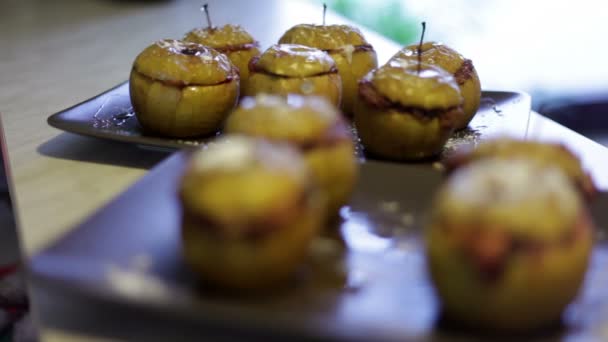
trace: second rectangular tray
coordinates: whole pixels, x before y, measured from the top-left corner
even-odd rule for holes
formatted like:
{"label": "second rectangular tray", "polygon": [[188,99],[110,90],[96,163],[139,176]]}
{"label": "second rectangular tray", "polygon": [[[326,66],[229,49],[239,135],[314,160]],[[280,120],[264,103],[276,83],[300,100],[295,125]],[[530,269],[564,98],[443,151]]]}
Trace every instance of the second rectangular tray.
{"label": "second rectangular tray", "polygon": [[[188,152],[180,152],[167,159],[136,184],[58,241],[33,258],[30,265],[35,289],[47,291],[50,298],[65,298],[73,306],[76,298],[95,302],[87,305],[82,313],[67,316],[69,323],[90,315],[96,327],[116,318],[110,329],[128,326],[128,333],[138,332],[155,336],[154,340],[199,340],[213,331],[222,336],[302,338],[369,341],[438,340],[472,336],[442,327],[437,304],[426,271],[423,245],[419,238],[431,200],[443,176],[429,164],[403,164],[368,161],[361,165],[361,177],[349,206],[342,209],[343,220],[333,233],[315,242],[325,257],[310,260],[304,277],[289,286],[256,296],[233,295],[205,289],[185,266],[181,258],[180,227],[180,205],[177,198],[177,186],[188,156]],[[608,227],[608,194],[602,193],[592,205],[592,214],[598,226],[598,238],[581,295],[565,314],[563,325],[541,336],[545,338],[583,340],[603,339],[603,328],[608,322],[608,279],[605,274],[608,264],[608,249],[603,237]],[[60,319],[61,315],[49,311],[45,317]],[[141,340],[150,340],[150,336],[136,336]]]}

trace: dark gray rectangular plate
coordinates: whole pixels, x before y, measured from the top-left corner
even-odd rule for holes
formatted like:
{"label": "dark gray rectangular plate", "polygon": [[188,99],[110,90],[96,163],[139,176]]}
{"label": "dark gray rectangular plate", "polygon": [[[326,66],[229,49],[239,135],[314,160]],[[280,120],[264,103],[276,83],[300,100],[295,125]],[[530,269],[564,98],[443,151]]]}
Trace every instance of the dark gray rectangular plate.
{"label": "dark gray rectangular plate", "polygon": [[[362,164],[361,177],[350,205],[342,209],[343,221],[335,227],[337,233],[318,240],[339,247],[320,260],[310,260],[300,278],[284,288],[265,294],[251,296],[218,292],[205,287],[183,264],[180,253],[180,209],[176,194],[179,179],[189,152],[179,152],[163,162],[133,186],[61,239],[31,259],[30,269],[35,292],[45,291],[50,299],[65,298],[68,303],[91,301],[82,312],[65,316],[62,324],[73,323],[87,316],[93,316],[92,328],[108,323],[114,333],[123,328],[130,337],[136,332],[153,334],[144,339],[194,339],[203,336],[245,336],[375,341],[384,340],[440,340],[471,335],[442,327],[436,301],[426,274],[423,246],[420,242],[420,231],[424,224],[426,211],[443,175],[429,164],[403,164],[369,161]],[[608,277],[608,255],[603,239],[598,237],[586,283],[579,299],[567,311],[563,324],[540,335],[546,339],[583,338],[602,339],[603,328],[608,322]],[[592,210],[601,236],[608,226],[608,196],[604,193],[593,203]],[[57,308],[46,306],[49,311],[42,317],[62,321]],[[336,269],[344,269],[345,278],[333,276]]]}
{"label": "dark gray rectangular plate", "polygon": [[[54,127],[69,132],[106,139],[115,140],[150,147],[172,150],[201,144],[213,137],[197,139],[175,139],[146,135],[142,129],[133,113],[129,95],[128,81],[95,97],[49,117],[47,122]],[[453,148],[461,144],[475,142],[481,139],[502,134],[523,138],[526,134],[531,104],[530,98],[526,93],[506,91],[483,91],[482,96],[482,104],[476,116],[467,130],[458,133],[445,145],[448,149]]]}

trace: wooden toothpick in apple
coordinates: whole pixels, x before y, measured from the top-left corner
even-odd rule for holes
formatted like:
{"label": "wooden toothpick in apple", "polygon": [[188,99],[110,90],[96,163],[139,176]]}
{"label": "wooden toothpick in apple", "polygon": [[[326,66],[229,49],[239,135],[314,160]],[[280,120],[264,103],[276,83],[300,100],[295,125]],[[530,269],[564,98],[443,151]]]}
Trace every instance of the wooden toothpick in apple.
{"label": "wooden toothpick in apple", "polygon": [[418,70],[417,68],[418,74],[419,74],[421,70],[421,62],[422,46],[425,32],[426,28],[426,22],[424,21],[421,23],[422,27],[422,31],[420,40],[417,53],[418,57]]}

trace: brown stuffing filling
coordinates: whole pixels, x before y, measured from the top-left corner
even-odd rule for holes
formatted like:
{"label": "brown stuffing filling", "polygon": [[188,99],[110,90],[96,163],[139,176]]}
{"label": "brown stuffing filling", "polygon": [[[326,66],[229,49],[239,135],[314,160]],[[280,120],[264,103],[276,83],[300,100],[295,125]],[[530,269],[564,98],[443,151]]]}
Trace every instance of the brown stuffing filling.
{"label": "brown stuffing filling", "polygon": [[454,77],[456,81],[459,85],[463,84],[472,77],[472,74],[474,70],[474,67],[471,60],[466,58],[458,70],[454,73]]}
{"label": "brown stuffing filling", "polygon": [[227,53],[239,51],[244,51],[259,47],[259,42],[255,42],[242,44],[234,45],[230,45],[221,47],[213,48],[216,50],[223,53]]}
{"label": "brown stuffing filling", "polygon": [[384,110],[394,110],[402,113],[405,115],[411,115],[421,120],[430,120],[439,117],[442,127],[453,127],[455,121],[462,115],[461,106],[454,106],[444,109],[424,109],[419,107],[407,106],[392,101],[378,92],[369,80],[363,80],[359,82],[359,96],[365,103],[371,107]]}
{"label": "brown stuffing filling", "polygon": [[563,235],[559,240],[549,243],[537,240],[532,240],[518,237],[503,231],[477,230],[471,232],[463,241],[467,257],[472,261],[484,281],[491,284],[495,283],[500,280],[509,262],[515,254],[525,254],[532,257],[537,256],[542,259],[543,252],[551,248],[567,248],[573,245],[578,239],[586,234],[591,224],[588,215],[582,214],[575,224],[574,228],[567,231]]}
{"label": "brown stuffing filling", "polygon": [[[213,236],[219,239],[242,239],[254,241],[264,238],[278,229],[289,229],[289,223],[293,222],[294,218],[300,218],[307,205],[306,202],[311,192],[311,188],[302,192],[298,200],[286,207],[278,203],[276,210],[268,212],[266,216],[253,220],[248,221],[236,229],[225,227],[221,224],[202,214],[188,209],[186,205],[183,205],[182,210],[183,215],[182,220],[195,225],[200,229]],[[183,197],[181,203],[185,203]]]}
{"label": "brown stuffing filling", "polygon": [[183,81],[179,80],[162,80],[153,78],[146,75],[142,73],[135,69],[133,70],[141,76],[149,80],[154,82],[158,82],[168,86],[174,86],[172,87],[182,88],[192,86],[214,86],[229,83],[235,79],[239,74],[237,69],[233,67],[231,74],[227,75],[227,76],[223,81],[212,84],[205,84],[187,83]]}
{"label": "brown stuffing filling", "polygon": [[[251,59],[249,63],[249,69],[251,73],[255,72],[264,74],[276,77],[285,78],[297,78],[295,77],[275,74],[266,70],[262,68],[258,67],[258,62],[261,56],[256,56]],[[313,75],[307,76],[305,77],[314,77],[332,74],[336,74],[338,71],[337,67],[333,66],[330,70]],[[286,52],[284,56],[289,56]],[[281,53],[283,52],[278,52]]]}

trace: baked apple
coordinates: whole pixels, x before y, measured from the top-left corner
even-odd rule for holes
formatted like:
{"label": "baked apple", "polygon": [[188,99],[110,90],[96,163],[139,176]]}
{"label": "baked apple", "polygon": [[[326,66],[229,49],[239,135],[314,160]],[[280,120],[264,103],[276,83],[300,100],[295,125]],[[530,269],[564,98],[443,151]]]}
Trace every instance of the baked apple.
{"label": "baked apple", "polygon": [[368,43],[361,32],[356,28],[346,25],[322,25],[300,24],[291,28],[279,39],[279,43],[300,44],[320,49],[328,53],[334,60],[341,78],[342,84],[342,109],[348,115],[352,116],[354,103],[357,93],[358,81],[371,70],[378,66],[377,57],[376,53],[371,44]]}
{"label": "baked apple", "polygon": [[[465,129],[476,113],[480,105],[481,95],[481,87],[479,78],[471,60],[465,58],[459,53],[453,49],[443,44],[436,42],[427,42],[422,44],[420,50],[421,54],[420,59],[424,63],[438,66],[452,74],[459,86],[464,99],[463,106],[464,116],[458,121],[456,129]],[[394,55],[391,59],[404,59],[413,61],[418,59],[419,44],[406,46]]]}
{"label": "baked apple", "polygon": [[453,77],[441,68],[425,64],[411,63],[405,60],[394,60],[380,68],[370,72],[360,81],[354,120],[360,138],[366,152],[379,157],[394,160],[419,160],[437,155],[453,132],[457,121],[462,115],[462,95]]}
{"label": "baked apple", "polygon": [[450,171],[467,164],[480,160],[490,158],[499,158],[508,159],[523,158],[547,167],[552,166],[560,168],[568,177],[577,188],[584,194],[585,198],[590,199],[597,193],[597,189],[590,174],[585,171],[578,157],[564,145],[557,143],[548,143],[533,141],[520,140],[509,138],[499,138],[483,142],[474,149],[469,148],[456,151],[452,156],[445,161],[446,169]]}
{"label": "baked apple", "polygon": [[251,58],[260,54],[259,47],[259,43],[245,30],[241,26],[228,24],[220,27],[210,27],[193,29],[184,36],[183,40],[198,43],[213,48],[218,51],[227,55],[231,62],[238,68],[240,75],[240,85],[241,93],[249,77],[249,73],[248,64]]}
{"label": "baked apple", "polygon": [[455,171],[439,191],[435,201],[429,227],[426,232],[428,264],[432,280],[446,317],[467,327],[496,332],[519,333],[531,331],[549,326],[558,321],[564,309],[575,297],[584,279],[593,242],[593,225],[588,211],[578,193],[560,168],[544,167],[526,160],[510,160],[489,158],[472,163]]}
{"label": "baked apple", "polygon": [[271,143],[241,136],[224,137],[208,147],[195,152],[181,180],[179,196],[183,210],[182,231],[183,254],[190,267],[210,284],[228,289],[241,290],[262,290],[273,287],[289,279],[305,260],[310,243],[320,230],[324,217],[323,201],[300,154],[290,146]]}
{"label": "baked apple", "polygon": [[130,76],[130,97],[137,119],[146,133],[179,138],[187,138],[212,134],[218,130],[229,112],[234,108],[238,100],[239,90],[239,78],[238,71],[226,56],[213,49],[194,43],[184,42],[177,40],[161,40],[147,47],[136,57]]}
{"label": "baked apple", "polygon": [[259,94],[255,97],[246,97],[227,119],[225,127],[225,133],[237,133],[266,138],[270,140],[288,142],[300,149],[316,180],[327,196],[327,211],[330,217],[337,216],[339,208],[349,200],[358,176],[358,163],[356,159],[352,134],[339,111],[323,97],[311,96],[304,96],[293,94],[286,97]]}
{"label": "baked apple", "polygon": [[252,58],[249,65],[250,71],[250,77],[244,90],[244,95],[251,96],[262,93],[285,95],[292,93],[306,95],[318,95],[326,97],[333,104],[339,107],[342,94],[341,82],[335,62],[327,53],[321,50],[297,44],[276,44],[267,49],[261,56]]}

